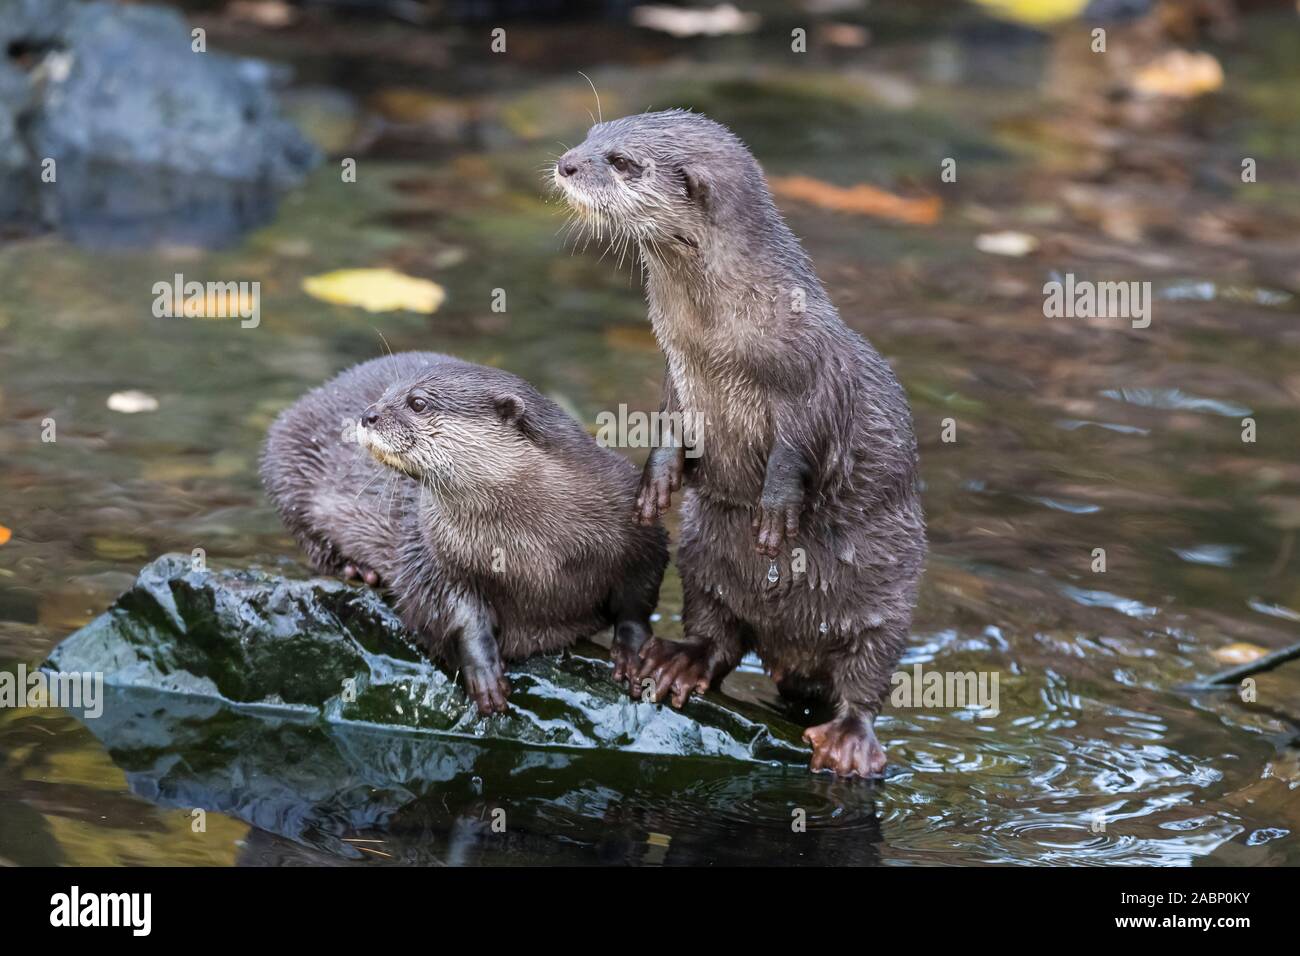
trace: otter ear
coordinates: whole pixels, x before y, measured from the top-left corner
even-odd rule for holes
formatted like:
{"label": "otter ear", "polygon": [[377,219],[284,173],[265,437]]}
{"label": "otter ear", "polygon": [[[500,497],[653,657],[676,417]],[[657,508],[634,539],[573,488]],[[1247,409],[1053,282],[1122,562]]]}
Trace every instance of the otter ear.
{"label": "otter ear", "polygon": [[702,208],[708,208],[711,201],[711,186],[700,169],[690,166],[685,166],[681,169],[688,198]]}
{"label": "otter ear", "polygon": [[526,408],[524,400],[519,396],[513,393],[505,393],[494,397],[493,402],[493,407],[500,421],[505,424],[520,425],[524,419]]}
{"label": "otter ear", "polygon": [[506,392],[494,397],[493,408],[498,418],[502,423],[515,428],[527,439],[535,444],[541,444],[543,440],[542,431],[536,420],[536,413],[529,409],[523,397],[513,392]]}

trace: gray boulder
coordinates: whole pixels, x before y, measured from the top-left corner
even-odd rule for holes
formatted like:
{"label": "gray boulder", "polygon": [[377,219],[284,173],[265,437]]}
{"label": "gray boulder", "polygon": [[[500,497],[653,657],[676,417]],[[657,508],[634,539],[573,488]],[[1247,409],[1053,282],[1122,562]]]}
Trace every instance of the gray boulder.
{"label": "gray boulder", "polygon": [[[177,208],[165,208],[158,222],[183,211],[222,241],[248,226],[249,191],[296,185],[321,159],[319,152],[280,112],[272,89],[287,77],[266,63],[213,51],[194,52],[190,26],[177,12],[165,8],[67,0],[0,0],[0,175],[3,179],[0,218],[37,220],[59,228],[89,220],[110,236],[115,223],[148,220],[171,193],[179,193]],[[53,158],[58,176],[54,184],[41,181],[42,162]],[[205,208],[192,209],[196,192],[212,198]]]}

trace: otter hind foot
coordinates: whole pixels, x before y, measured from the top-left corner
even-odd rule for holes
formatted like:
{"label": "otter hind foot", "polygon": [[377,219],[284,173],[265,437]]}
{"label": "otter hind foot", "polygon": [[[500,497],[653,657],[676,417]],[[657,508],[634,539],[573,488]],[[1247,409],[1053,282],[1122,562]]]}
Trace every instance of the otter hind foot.
{"label": "otter hind foot", "polygon": [[886,763],[885,751],[875,736],[871,718],[864,716],[845,716],[805,730],[803,737],[814,749],[809,769],[815,772],[826,770],[845,777],[877,777],[882,774]]}
{"label": "otter hind foot", "polygon": [[381,581],[379,575],[373,570],[357,563],[348,561],[343,568],[343,576],[345,580],[361,582],[373,588],[379,588]]}
{"label": "otter hind foot", "polygon": [[629,683],[633,698],[638,698],[646,692],[652,702],[658,702],[671,690],[671,705],[677,708],[684,706],[691,693],[704,693],[712,683],[714,675],[707,646],[695,643],[668,641],[653,637],[644,644],[639,653],[641,660],[634,680]]}

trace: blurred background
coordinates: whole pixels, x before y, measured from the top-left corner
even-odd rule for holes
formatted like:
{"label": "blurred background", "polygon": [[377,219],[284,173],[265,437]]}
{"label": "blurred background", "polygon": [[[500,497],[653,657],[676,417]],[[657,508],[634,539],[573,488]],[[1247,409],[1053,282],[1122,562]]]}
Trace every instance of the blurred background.
{"label": "blurred background", "polygon": [[[257,483],[257,449],[273,416],[311,386],[388,348],[442,350],[522,374],[592,427],[600,410],[655,408],[664,363],[648,326],[637,268],[575,243],[547,186],[548,165],[601,115],[688,106],[727,124],[751,146],[844,318],[892,361],[916,413],[932,551],[906,665],[1000,673],[1002,712],[888,710],[879,727],[894,768],[886,785],[852,785],[800,773],[700,772],[691,782],[624,759],[503,776],[495,792],[526,835],[507,847],[481,833],[483,790],[472,770],[440,789],[344,780],[326,792],[286,782],[273,809],[240,807],[236,772],[221,764],[234,798],[160,798],[158,761],[178,775],[220,760],[213,740],[123,757],[61,711],[0,709],[0,861],[22,864],[385,862],[1300,863],[1300,664],[1260,676],[1257,700],[1181,689],[1201,676],[1300,640],[1300,109],[1300,21],[1294,1],[814,0],[683,6],[532,0],[218,0],[160,5],[0,0],[0,666],[37,665],[62,638],[106,609],[154,556],[202,548],[215,566],[303,567]],[[1152,323],[1044,317],[1043,284],[1064,277],[1152,283]],[[185,280],[259,283],[257,321],[158,312],[156,284]],[[725,690],[772,709],[776,695],[751,659]],[[669,572],[658,632],[679,637],[680,589]],[[204,838],[193,838],[187,808],[221,801]],[[360,820],[392,850],[387,859],[354,849]],[[790,834],[790,807],[810,808],[809,834]]]}

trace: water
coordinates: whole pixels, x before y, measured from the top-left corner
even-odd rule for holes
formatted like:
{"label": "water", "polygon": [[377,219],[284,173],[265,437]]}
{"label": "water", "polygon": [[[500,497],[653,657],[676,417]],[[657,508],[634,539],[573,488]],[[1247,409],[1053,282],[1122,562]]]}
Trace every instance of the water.
{"label": "water", "polygon": [[[546,200],[537,169],[586,130],[592,74],[606,117],[652,106],[693,105],[736,127],[771,173],[937,191],[946,205],[939,226],[906,226],[782,202],[846,319],[892,360],[916,412],[932,550],[905,667],[998,674],[1000,711],[889,708],[878,729],[892,761],[885,783],[846,783],[787,766],[405,741],[379,766],[355,756],[375,749],[308,727],[232,720],[226,755],[170,747],[205,785],[161,793],[128,753],[111,755],[71,716],[52,710],[0,710],[0,860],[16,863],[587,862],[1300,864],[1299,664],[1259,677],[1256,700],[1181,688],[1226,665],[1213,652],[1235,642],[1276,649],[1300,636],[1296,533],[1300,526],[1300,357],[1296,86],[1300,41],[1293,19],[1248,19],[1241,43],[1217,50],[1229,81],[1222,96],[1161,119],[1107,111],[1077,30],[1044,40],[963,17],[933,21],[881,10],[866,50],[817,50],[791,66],[779,17],[759,36],[682,46],[602,26],[599,63],[584,25],[516,27],[509,68],[489,64],[467,38],[446,38],[453,69],[435,73],[366,52],[397,27],[357,27],[347,92],[393,112],[392,87],[419,87],[436,99],[400,100],[426,119],[386,126],[348,185],[329,163],[300,191],[281,198],[274,220],[237,241],[143,249],[48,235],[0,245],[0,521],[14,536],[0,547],[0,665],[37,664],[62,637],[104,609],[153,556],[202,547],[213,564],[289,566],[298,556],[256,483],[257,447],[275,411],[340,369],[389,348],[444,350],[524,374],[591,424],[600,410],[654,407],[663,370],[634,271],[563,244],[563,212]],[[443,283],[449,298],[436,315],[373,315],[307,298],[300,280],[335,268],[386,265]],[[1096,280],[1152,281],[1155,293],[1151,328],[1042,316],[1042,284],[1067,273]],[[153,283],[186,278],[261,281],[262,323],[152,317]],[[239,777],[202,776],[269,734],[285,761],[243,767],[283,786],[274,814],[240,805]],[[325,49],[264,34],[258,50],[296,60],[308,83],[330,83]],[[1015,259],[977,252],[975,236],[1005,229],[1035,235],[1039,251]],[[774,708],[774,691],[751,661],[728,682],[727,693]],[[159,411],[126,416],[105,407],[109,394],[130,388],[155,396]],[[681,589],[670,575],[656,628],[677,637]],[[958,156],[958,183],[935,186],[939,162]],[[1239,183],[1241,155],[1258,160],[1260,182]],[[206,833],[192,833],[192,808],[208,809]],[[495,809],[506,811],[507,834],[492,832]],[[507,312],[492,311],[493,290],[505,289]],[[1243,443],[1243,418],[1255,420],[1256,441]]]}

